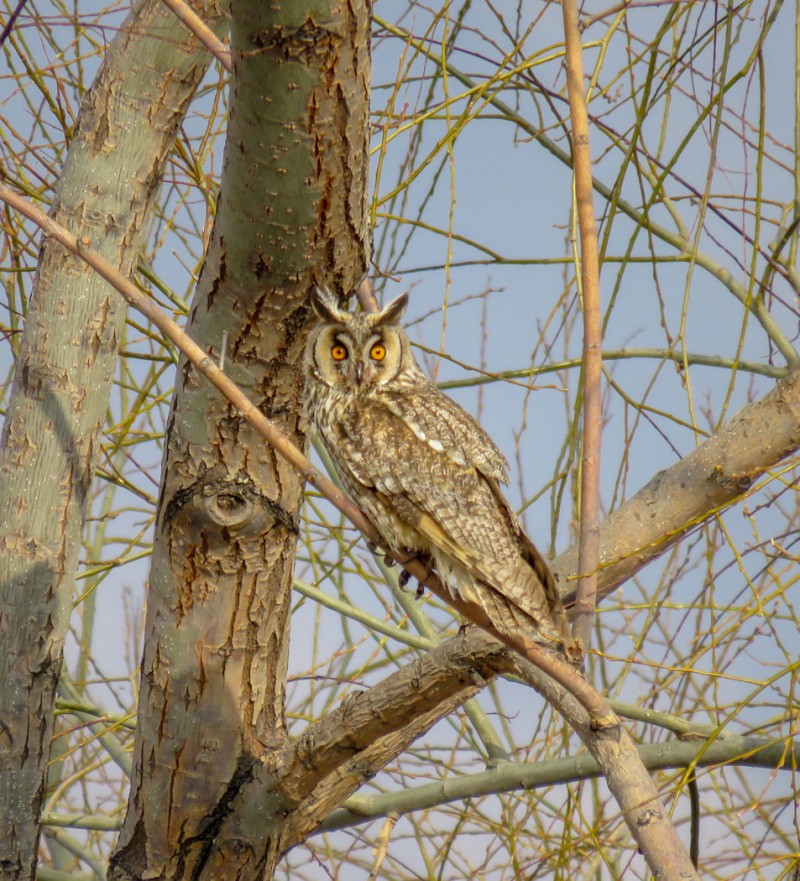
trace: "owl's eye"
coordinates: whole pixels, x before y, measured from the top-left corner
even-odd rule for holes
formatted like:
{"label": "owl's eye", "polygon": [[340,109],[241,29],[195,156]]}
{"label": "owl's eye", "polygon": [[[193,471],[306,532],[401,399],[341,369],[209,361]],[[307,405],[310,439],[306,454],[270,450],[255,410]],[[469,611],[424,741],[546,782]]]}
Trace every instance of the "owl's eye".
{"label": "owl's eye", "polygon": [[380,343],[376,343],[371,347],[370,352],[370,356],[373,360],[377,361],[381,361],[385,358],[386,354],[386,350],[384,345]]}
{"label": "owl's eye", "polygon": [[334,360],[339,362],[344,360],[348,357],[348,352],[345,346],[341,344],[337,343],[331,347],[331,355]]}

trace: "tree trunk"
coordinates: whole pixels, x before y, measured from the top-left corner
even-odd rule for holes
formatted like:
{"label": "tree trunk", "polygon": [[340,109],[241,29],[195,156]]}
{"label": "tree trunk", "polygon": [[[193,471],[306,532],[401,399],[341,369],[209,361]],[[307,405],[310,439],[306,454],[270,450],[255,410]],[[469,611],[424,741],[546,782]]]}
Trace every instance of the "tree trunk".
{"label": "tree trunk", "polygon": [[[179,367],[167,441],[149,591],[136,752],[128,812],[112,866],[111,878],[260,878],[272,872],[283,816],[279,798],[269,805],[259,770],[266,755],[285,741],[284,702],[293,566],[303,488],[297,475],[185,361]],[[264,4],[256,0],[237,0],[232,5],[233,72],[222,187],[215,225],[186,330],[214,358],[224,357],[225,370],[297,445],[305,443],[300,422],[307,295],[316,283],[352,291],[366,270],[369,234],[366,219],[368,168],[369,11],[366,4]]]}
{"label": "tree trunk", "polygon": [[[126,312],[122,298],[80,259],[50,239],[42,247],[0,446],[0,735],[0,879],[33,878],[53,722],[53,707],[89,495]],[[143,241],[143,233],[168,152],[189,101],[208,64],[208,55],[158,0],[147,0],[134,12],[109,49],[91,91],[84,98],[51,212],[53,216],[129,275],[133,272]],[[211,3],[200,10],[211,22],[220,20],[219,11]]]}

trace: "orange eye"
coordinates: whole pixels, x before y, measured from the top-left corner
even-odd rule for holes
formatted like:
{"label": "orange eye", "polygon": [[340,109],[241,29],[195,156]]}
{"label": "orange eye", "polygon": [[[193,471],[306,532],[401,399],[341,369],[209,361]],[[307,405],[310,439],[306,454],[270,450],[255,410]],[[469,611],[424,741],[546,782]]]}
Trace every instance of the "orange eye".
{"label": "orange eye", "polygon": [[345,346],[337,343],[332,346],[330,351],[332,358],[336,361],[342,361],[346,359],[348,355],[348,352]]}
{"label": "orange eye", "polygon": [[385,346],[380,343],[375,343],[371,348],[370,352],[370,356],[373,360],[377,361],[381,361],[385,358],[386,352]]}

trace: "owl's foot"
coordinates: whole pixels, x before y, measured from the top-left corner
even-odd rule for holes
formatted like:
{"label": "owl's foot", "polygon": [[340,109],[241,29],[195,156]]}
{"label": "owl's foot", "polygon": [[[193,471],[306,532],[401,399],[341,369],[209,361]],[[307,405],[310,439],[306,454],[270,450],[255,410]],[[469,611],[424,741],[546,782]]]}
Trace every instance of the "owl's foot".
{"label": "owl's foot", "polygon": [[[400,589],[405,590],[413,576],[406,570],[403,570],[399,576],[398,582]],[[423,582],[418,581],[415,591],[415,600],[424,597],[425,587]]]}
{"label": "owl's foot", "polygon": [[[398,582],[400,589],[405,590],[413,576],[408,571],[404,569],[399,576]],[[415,590],[415,599],[419,600],[424,596],[425,590],[424,580],[427,580],[427,576],[421,581],[417,580],[417,586]]]}
{"label": "owl's foot", "polygon": [[585,675],[585,669],[584,656],[580,644],[574,640],[571,636],[568,635],[557,640],[533,636],[533,641],[543,648],[552,653],[568,664],[580,673]]}
{"label": "owl's foot", "polygon": [[[426,565],[426,571],[425,575],[417,579],[417,585],[414,598],[419,599],[423,597],[425,592],[425,587],[424,583],[430,576],[435,571],[428,557],[419,557],[410,550],[405,550],[403,553],[408,555],[408,559],[405,560],[404,565],[412,560],[418,560]],[[400,574],[398,583],[401,589],[405,589],[413,576],[406,568]]]}
{"label": "owl's foot", "polygon": [[390,556],[386,549],[380,547],[372,541],[366,540],[366,546],[370,553],[376,556],[382,555],[384,564],[388,567],[394,567],[397,562],[392,556]]}

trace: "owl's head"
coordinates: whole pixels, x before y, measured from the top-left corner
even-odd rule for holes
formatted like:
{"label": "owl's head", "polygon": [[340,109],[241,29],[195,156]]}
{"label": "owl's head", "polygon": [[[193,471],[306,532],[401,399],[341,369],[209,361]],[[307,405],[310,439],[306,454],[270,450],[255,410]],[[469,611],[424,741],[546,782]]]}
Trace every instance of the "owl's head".
{"label": "owl's head", "polygon": [[408,303],[407,293],[402,295],[377,312],[371,313],[362,312],[352,313],[340,308],[336,296],[328,290],[319,288],[312,294],[311,304],[319,320],[318,326],[311,332],[306,353],[306,368],[310,381],[321,382],[333,390],[349,390],[357,394],[364,394],[393,382],[403,373],[407,379],[420,375],[405,332],[399,324]]}

